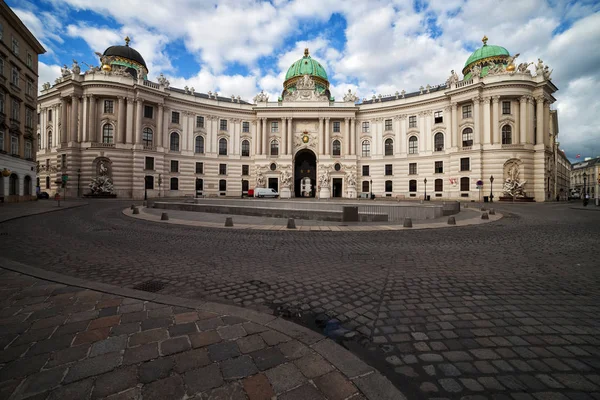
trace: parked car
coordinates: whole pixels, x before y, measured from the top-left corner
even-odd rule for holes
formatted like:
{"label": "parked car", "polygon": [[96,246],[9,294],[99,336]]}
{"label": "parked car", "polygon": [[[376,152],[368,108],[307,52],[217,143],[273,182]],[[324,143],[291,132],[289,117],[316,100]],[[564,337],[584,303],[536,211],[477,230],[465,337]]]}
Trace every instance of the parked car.
{"label": "parked car", "polygon": [[37,194],[37,198],[40,199],[49,199],[49,194],[46,192],[40,192]]}
{"label": "parked car", "polygon": [[279,196],[278,192],[274,189],[270,188],[256,188],[254,191],[254,196],[257,197],[261,198],[266,197],[273,197],[275,198]]}

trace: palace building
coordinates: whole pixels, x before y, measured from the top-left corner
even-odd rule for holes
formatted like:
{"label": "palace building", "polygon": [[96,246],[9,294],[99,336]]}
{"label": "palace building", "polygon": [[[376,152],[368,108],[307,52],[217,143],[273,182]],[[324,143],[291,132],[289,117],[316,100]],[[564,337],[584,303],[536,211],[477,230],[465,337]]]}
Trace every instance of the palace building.
{"label": "palace building", "polygon": [[41,190],[55,194],[62,176],[67,176],[65,191],[67,196],[113,193],[120,197],[228,196],[237,197],[256,187],[274,187],[283,197],[354,198],[371,195],[399,199],[422,198],[427,194],[431,199],[478,200],[479,196],[512,197],[546,201],[556,197],[557,112],[551,109],[556,89],[550,77],[552,71],[541,61],[517,63],[505,48],[488,44],[484,36],[483,45],[468,58],[462,70],[462,79],[453,70],[445,85],[423,86],[416,92],[402,92],[362,100],[349,91],[342,100],[331,97],[326,69],[305,50],[304,55],[288,68],[280,97],[271,99],[262,91],[251,102],[232,96],[197,92],[192,88],[173,88],[162,74],[152,83],[143,57],[128,44],[110,47],[99,55],[101,65],[82,73],[77,63],[64,70],[53,86],[46,82],[39,98],[38,158]]}

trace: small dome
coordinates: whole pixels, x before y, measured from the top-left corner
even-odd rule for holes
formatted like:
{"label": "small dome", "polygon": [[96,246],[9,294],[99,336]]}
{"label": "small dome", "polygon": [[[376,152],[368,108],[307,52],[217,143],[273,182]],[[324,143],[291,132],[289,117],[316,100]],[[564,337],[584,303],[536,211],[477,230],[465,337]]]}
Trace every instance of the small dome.
{"label": "small dome", "polygon": [[304,57],[298,60],[291,65],[287,72],[285,79],[286,81],[294,77],[297,77],[307,75],[320,78],[326,81],[328,80],[326,71],[322,65],[317,61],[311,58],[308,49],[305,48]]}
{"label": "small dome", "polygon": [[110,46],[104,51],[103,55],[107,56],[111,56],[120,57],[129,60],[134,61],[141,65],[147,69],[145,61],[138,51],[127,45],[123,46],[122,44],[118,46]]}
{"label": "small dome", "polygon": [[467,60],[463,69],[463,75],[465,75],[472,69],[470,68],[479,63],[484,63],[489,61],[496,62],[504,60],[510,56],[509,52],[503,47],[495,45],[488,45],[487,43],[488,39],[486,36],[482,39],[483,45],[480,49],[475,50]]}

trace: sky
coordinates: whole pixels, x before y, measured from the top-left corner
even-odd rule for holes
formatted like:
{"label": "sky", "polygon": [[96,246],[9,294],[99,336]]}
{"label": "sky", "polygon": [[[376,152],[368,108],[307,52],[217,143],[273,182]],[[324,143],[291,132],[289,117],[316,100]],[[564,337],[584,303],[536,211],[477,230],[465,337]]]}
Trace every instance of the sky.
{"label": "sky", "polygon": [[244,0],[5,0],[48,51],[39,58],[40,87],[45,82],[53,83],[60,74],[60,66],[77,60],[85,71],[85,63],[96,66],[100,63],[94,52],[103,52],[108,46],[123,44],[125,35],[131,38],[130,46],[139,51],[147,63],[151,81],[162,72],[175,87],[193,86],[197,92],[215,91],[224,96],[238,95],[248,102],[262,89],[274,100],[280,95],[285,74],[292,63],[303,56],[304,48],[309,47],[311,56],[325,66],[331,86],[332,95],[339,99],[350,89],[361,99],[380,94],[389,96],[397,91],[415,92],[422,86],[444,83],[453,69],[460,72],[470,54],[480,46],[484,34],[489,38],[488,44],[502,45],[512,54],[520,53],[518,62],[542,60],[553,69],[552,81],[559,88],[552,108],[558,110],[560,147],[572,162],[600,155],[600,130],[596,121],[600,113],[600,2],[596,0],[279,0],[264,1]]}

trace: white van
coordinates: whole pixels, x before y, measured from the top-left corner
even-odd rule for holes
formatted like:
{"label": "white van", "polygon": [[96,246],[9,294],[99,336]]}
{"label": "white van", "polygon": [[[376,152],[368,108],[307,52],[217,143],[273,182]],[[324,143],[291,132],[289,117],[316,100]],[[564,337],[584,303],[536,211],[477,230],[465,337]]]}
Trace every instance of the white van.
{"label": "white van", "polygon": [[279,196],[278,192],[271,188],[256,188],[254,191],[254,197],[262,198],[263,197],[273,197],[275,198]]}

